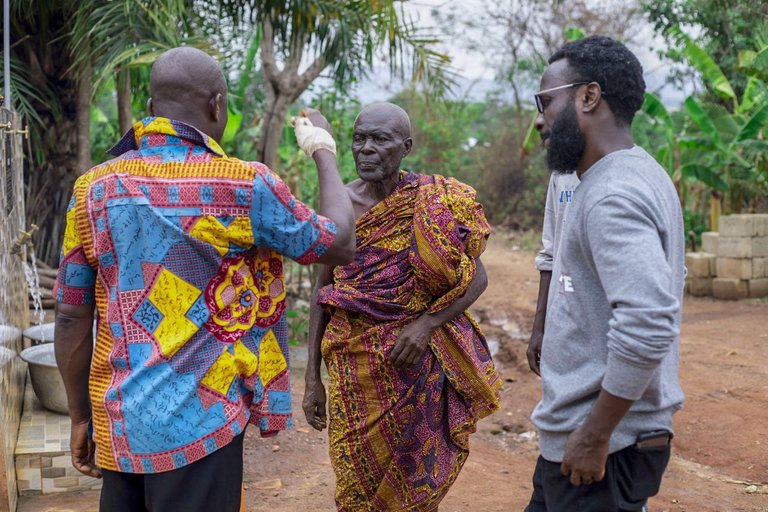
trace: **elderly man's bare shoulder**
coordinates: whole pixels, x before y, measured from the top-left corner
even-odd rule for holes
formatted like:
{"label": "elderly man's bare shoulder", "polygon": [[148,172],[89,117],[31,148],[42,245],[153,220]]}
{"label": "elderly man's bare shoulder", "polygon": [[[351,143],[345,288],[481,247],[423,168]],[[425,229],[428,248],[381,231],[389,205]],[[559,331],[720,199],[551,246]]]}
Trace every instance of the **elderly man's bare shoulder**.
{"label": "elderly man's bare shoulder", "polygon": [[350,198],[354,202],[360,202],[363,200],[364,190],[364,181],[358,178],[351,182],[346,185],[346,191]]}

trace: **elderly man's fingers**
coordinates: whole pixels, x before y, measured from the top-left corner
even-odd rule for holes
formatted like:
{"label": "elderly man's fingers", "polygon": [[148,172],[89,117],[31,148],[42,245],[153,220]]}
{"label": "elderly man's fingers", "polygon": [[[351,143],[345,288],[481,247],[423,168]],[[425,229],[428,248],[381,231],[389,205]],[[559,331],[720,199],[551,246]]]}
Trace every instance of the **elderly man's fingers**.
{"label": "elderly man's fingers", "polygon": [[400,354],[404,349],[404,344],[402,340],[398,339],[388,357],[388,361],[393,365],[400,355]]}
{"label": "elderly man's fingers", "polygon": [[316,414],[315,419],[315,423],[319,426],[321,430],[326,427],[327,423],[326,419],[324,415]]}
{"label": "elderly man's fingers", "polygon": [[404,368],[407,364],[408,359],[410,355],[410,347],[405,346],[400,352],[394,362],[394,366],[399,369]]}

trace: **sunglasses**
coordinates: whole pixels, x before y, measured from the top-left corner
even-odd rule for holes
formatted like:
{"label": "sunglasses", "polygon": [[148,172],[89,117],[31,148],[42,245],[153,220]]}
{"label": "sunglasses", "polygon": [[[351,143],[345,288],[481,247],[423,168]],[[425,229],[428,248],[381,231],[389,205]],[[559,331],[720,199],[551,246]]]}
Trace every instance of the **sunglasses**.
{"label": "sunglasses", "polygon": [[535,103],[537,108],[538,112],[542,114],[544,113],[544,107],[543,102],[540,95],[547,93],[576,86],[589,84],[590,82],[581,81],[560,86],[540,91],[534,94]]}

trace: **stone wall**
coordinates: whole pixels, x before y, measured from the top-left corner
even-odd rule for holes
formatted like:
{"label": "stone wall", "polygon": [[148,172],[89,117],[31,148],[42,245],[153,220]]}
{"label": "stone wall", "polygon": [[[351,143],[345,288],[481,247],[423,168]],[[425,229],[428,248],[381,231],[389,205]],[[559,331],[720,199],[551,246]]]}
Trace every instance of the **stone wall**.
{"label": "stone wall", "polygon": [[720,232],[707,232],[702,234],[702,252],[686,254],[686,265],[688,272],[686,283],[688,293],[697,296],[713,296],[719,299],[734,300],[744,298],[759,298],[768,296],[768,214],[740,214],[720,217]]}

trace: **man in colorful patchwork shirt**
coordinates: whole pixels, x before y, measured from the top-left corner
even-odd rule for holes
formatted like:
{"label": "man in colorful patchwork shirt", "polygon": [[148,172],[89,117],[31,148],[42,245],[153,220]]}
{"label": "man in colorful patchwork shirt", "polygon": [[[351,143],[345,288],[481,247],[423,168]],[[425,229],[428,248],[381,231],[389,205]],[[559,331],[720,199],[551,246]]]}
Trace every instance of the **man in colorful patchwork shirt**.
{"label": "man in colorful patchwork shirt", "polygon": [[[302,263],[346,264],[354,256],[353,209],[337,171],[333,146],[321,145],[312,153],[318,169],[320,216],[294,198],[284,183],[263,164],[227,157],[218,144],[226,124],[226,84],[221,70],[211,57],[195,49],[180,48],[164,53],[152,67],[150,117],[139,122],[110,152],[118,157],[90,170],[76,181],[69,209],[57,287],[56,356],[65,382],[72,421],[71,443],[73,466],[87,475],[104,478],[100,509],[112,511],[169,510],[238,510],[241,498],[243,436],[247,423],[255,423],[266,437],[291,426],[291,405],[282,254]],[[318,112],[309,114],[316,127],[329,126]],[[96,309],[98,321],[95,347],[90,333]]]}

